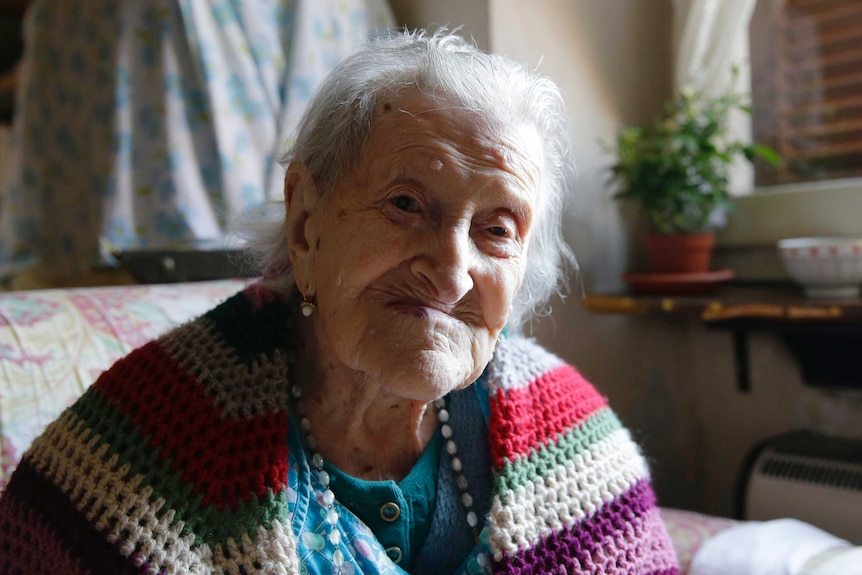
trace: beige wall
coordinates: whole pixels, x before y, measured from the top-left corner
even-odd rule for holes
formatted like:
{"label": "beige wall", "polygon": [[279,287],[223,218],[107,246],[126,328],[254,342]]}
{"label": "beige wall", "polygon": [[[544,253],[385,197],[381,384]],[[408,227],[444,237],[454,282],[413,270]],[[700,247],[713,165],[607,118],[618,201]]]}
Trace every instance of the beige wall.
{"label": "beige wall", "polygon": [[489,50],[489,28],[488,0],[390,0],[390,4],[397,22],[410,28],[446,26],[451,29],[462,27],[461,31],[464,36],[471,36],[482,49]]}
{"label": "beige wall", "polygon": [[633,430],[652,463],[655,481],[662,503],[726,515],[733,513],[736,482],[747,452],[767,437],[800,426],[862,438],[862,393],[816,390],[802,384],[797,366],[774,336],[761,333],[750,338],[752,390],[745,395],[736,389],[733,352],[729,334],[706,330],[697,318],[633,317],[590,314],[579,302],[580,291],[622,289],[620,274],[640,264],[632,218],[622,218],[604,183],[608,159],[598,142],[610,140],[621,125],[648,122],[671,92],[671,0],[463,0],[459,2],[420,2],[416,0],[391,0],[397,17],[409,13],[411,27],[441,21],[478,30],[484,47],[535,66],[559,84],[567,99],[579,180],[565,217],[567,237],[580,260],[582,280],[565,302],[555,304],[553,315],[538,324],[535,333],[542,342],[579,367],[609,398],[625,423]]}

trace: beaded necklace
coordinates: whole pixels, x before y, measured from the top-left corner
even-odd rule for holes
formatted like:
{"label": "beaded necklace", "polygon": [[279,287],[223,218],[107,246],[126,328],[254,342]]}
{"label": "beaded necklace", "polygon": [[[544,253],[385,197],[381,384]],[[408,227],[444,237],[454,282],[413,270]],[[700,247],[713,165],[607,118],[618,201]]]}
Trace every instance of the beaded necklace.
{"label": "beaded necklace", "polygon": [[[338,527],[339,517],[335,505],[336,497],[330,486],[330,475],[324,468],[324,459],[317,449],[317,443],[312,432],[311,422],[304,414],[302,402],[302,389],[297,383],[291,387],[291,394],[304,438],[305,443],[312,455],[310,462],[324,491],[321,498],[327,510],[325,521],[331,527],[326,539],[335,547],[331,560],[335,575],[344,575],[345,571],[343,567],[345,558],[338,546],[341,541],[342,535]],[[446,407],[446,400],[442,398],[434,402],[440,427],[440,431],[445,441],[445,449],[449,457],[451,467],[456,476],[456,482],[461,493],[460,500],[467,513],[466,520],[474,535],[474,541],[479,542],[479,517],[473,509],[473,498],[469,491],[469,483],[463,472],[463,463],[458,456],[458,449],[453,436],[453,431],[449,423],[449,413]],[[481,551],[477,557],[477,562],[486,570],[489,558]]]}

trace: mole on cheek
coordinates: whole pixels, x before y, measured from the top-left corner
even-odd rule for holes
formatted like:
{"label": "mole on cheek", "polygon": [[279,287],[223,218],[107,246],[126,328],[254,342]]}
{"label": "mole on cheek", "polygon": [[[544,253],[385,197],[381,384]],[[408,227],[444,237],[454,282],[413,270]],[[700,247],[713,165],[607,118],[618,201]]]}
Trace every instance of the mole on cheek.
{"label": "mole on cheek", "polygon": [[383,110],[384,112],[388,112],[391,111],[392,107],[391,103],[388,102],[383,105]]}

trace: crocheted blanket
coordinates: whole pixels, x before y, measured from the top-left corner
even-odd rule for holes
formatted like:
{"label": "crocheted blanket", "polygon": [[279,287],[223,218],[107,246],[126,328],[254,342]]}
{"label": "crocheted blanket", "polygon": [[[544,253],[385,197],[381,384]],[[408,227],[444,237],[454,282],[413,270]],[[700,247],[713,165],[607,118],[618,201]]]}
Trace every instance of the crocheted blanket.
{"label": "crocheted blanket", "polygon": [[[301,573],[287,505],[288,370],[294,334],[285,328],[293,315],[285,299],[256,284],[200,317],[147,344],[113,365],[36,440],[22,459],[0,500],[0,571],[12,573]],[[590,573],[677,574],[676,559],[657,509],[645,460],[602,396],[572,368],[528,339],[510,338],[502,342],[482,381],[489,393],[489,435],[494,477],[491,511],[488,516],[493,573]]]}

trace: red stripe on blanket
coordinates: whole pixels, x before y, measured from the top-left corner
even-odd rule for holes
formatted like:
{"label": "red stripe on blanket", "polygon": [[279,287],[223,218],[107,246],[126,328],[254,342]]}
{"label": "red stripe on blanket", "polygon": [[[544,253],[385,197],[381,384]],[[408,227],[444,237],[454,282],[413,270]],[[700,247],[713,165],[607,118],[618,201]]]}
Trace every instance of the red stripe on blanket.
{"label": "red stripe on blanket", "polygon": [[559,435],[582,423],[598,410],[607,406],[607,400],[571,366],[564,365],[544,373],[524,388],[509,390],[499,390],[491,397],[489,431],[492,459],[497,470],[501,469],[504,463],[520,456],[524,456],[553,440]]}
{"label": "red stripe on blanket", "polygon": [[204,505],[214,505],[219,509],[237,507],[243,493],[248,501],[251,493],[263,498],[268,492],[279,493],[285,486],[288,466],[286,445],[287,429],[286,415],[282,410],[249,417],[223,418],[223,411],[203,390],[203,386],[190,375],[154,341],[140,348],[119,362],[101,377],[93,387],[124,415],[129,417],[129,432],[135,430],[148,439],[150,448],[158,451],[159,458],[169,462],[172,469],[182,473],[181,481],[192,486],[194,496],[202,493]]}

